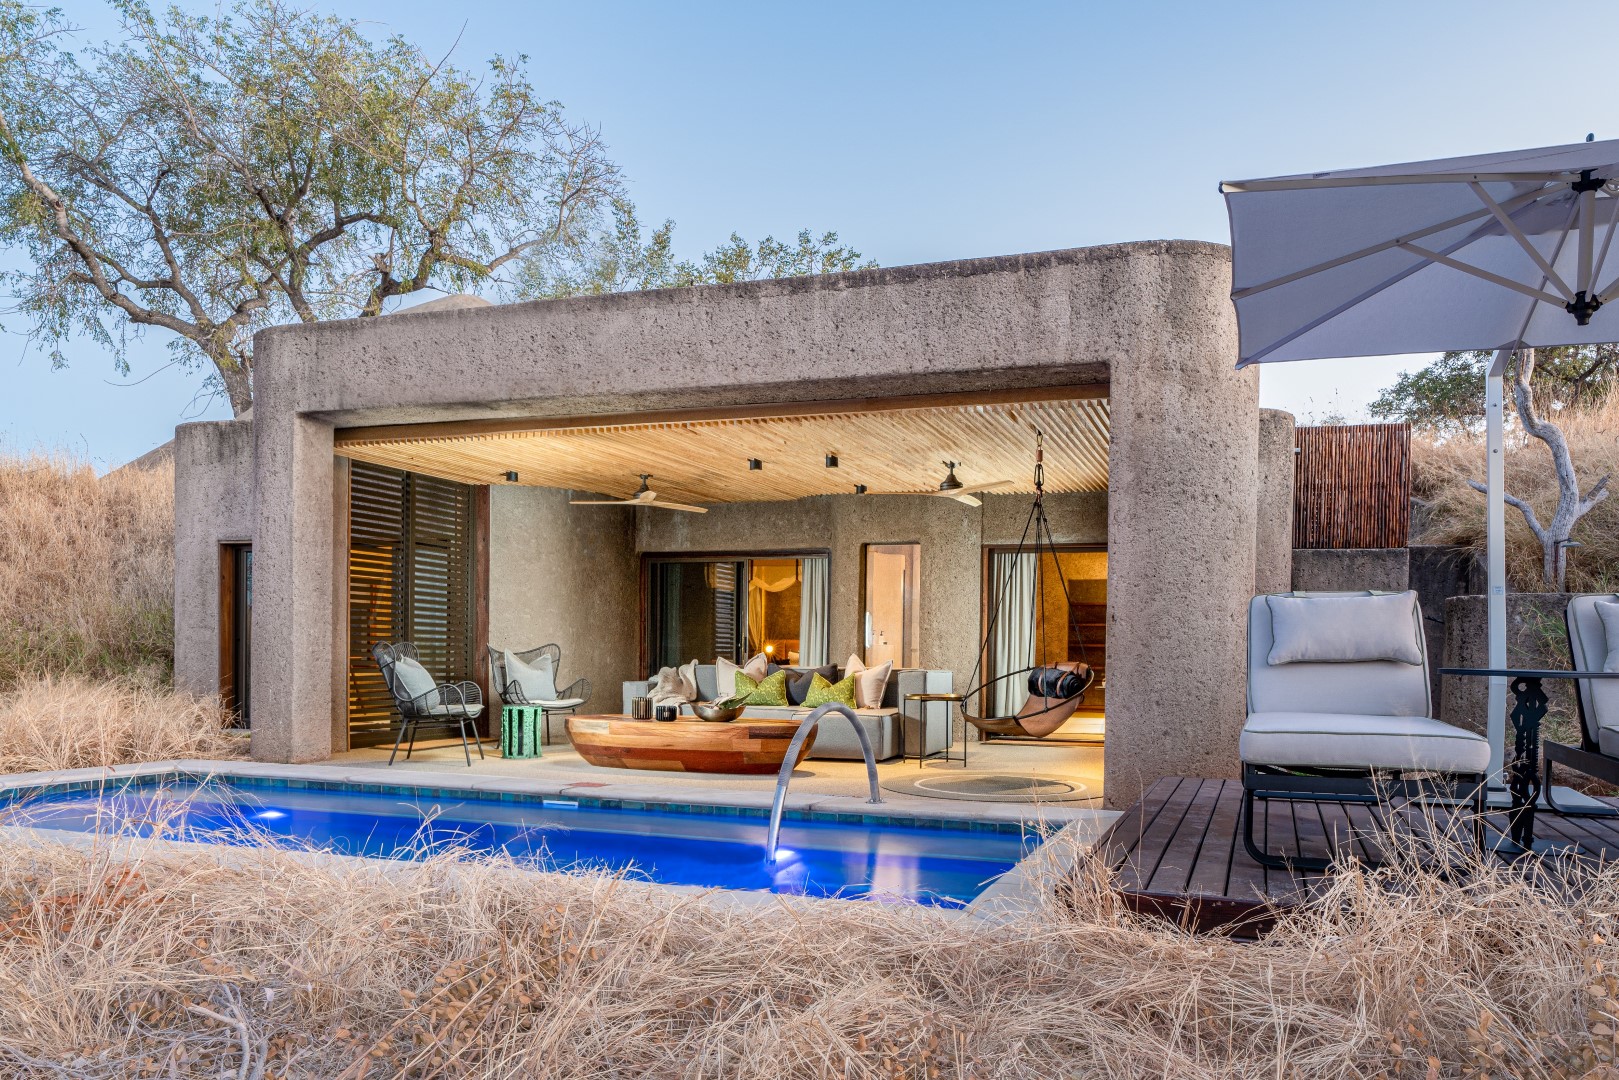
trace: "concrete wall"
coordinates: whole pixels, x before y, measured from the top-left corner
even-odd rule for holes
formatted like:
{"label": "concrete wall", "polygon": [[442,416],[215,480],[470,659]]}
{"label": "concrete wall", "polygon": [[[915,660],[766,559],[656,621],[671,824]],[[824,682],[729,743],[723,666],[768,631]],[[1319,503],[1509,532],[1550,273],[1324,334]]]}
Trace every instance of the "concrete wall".
{"label": "concrete wall", "polygon": [[565,491],[497,485],[490,490],[490,541],[489,642],[497,648],[527,649],[555,641],[562,649],[561,686],[581,676],[590,679],[593,694],[586,707],[609,712],[618,710],[621,682],[638,677],[636,666],[639,607],[638,561],[633,547],[635,511],[610,507],[571,507]]}
{"label": "concrete wall", "polygon": [[1243,612],[1254,581],[1258,453],[1257,375],[1234,370],[1237,334],[1229,297],[1229,250],[1209,243],[1158,241],[775,281],[431,312],[268,329],[255,340],[256,603],[253,753],[259,759],[299,761],[329,756],[339,683],[335,655],[334,427],[507,416],[590,416],[676,408],[1108,383],[1111,414],[1109,521],[1111,616],[1109,802],[1129,802],[1145,781],[1167,773],[1233,774],[1242,715]]}
{"label": "concrete wall", "polygon": [[[1571,594],[1545,593],[1509,593],[1507,597],[1507,664],[1513,667],[1569,670],[1570,661],[1564,616]],[[1444,667],[1488,667],[1487,598],[1482,595],[1454,596],[1445,603],[1445,632]],[[1484,734],[1488,718],[1488,680],[1445,675],[1441,680],[1440,720]],[[1548,695],[1547,736],[1578,743],[1577,709],[1573,696],[1573,684],[1565,680],[1547,680],[1542,684]],[[1507,715],[1513,707],[1513,697],[1509,690],[1506,700]]]}
{"label": "concrete wall", "polygon": [[192,423],[178,426],[173,446],[175,473],[175,681],[179,687],[200,694],[217,694],[220,689],[220,548],[223,543],[252,541],[254,522],[252,421],[237,421]]}
{"label": "concrete wall", "polygon": [[1259,415],[1259,447],[1256,537],[1255,593],[1285,592],[1293,586],[1293,550],[1292,545],[1295,462],[1295,421],[1293,415],[1282,410],[1262,409]]}
{"label": "concrete wall", "polygon": [[1292,588],[1296,590],[1321,592],[1374,590],[1381,591],[1403,591],[1409,587],[1409,557],[1407,548],[1383,549],[1295,549],[1293,553]]}

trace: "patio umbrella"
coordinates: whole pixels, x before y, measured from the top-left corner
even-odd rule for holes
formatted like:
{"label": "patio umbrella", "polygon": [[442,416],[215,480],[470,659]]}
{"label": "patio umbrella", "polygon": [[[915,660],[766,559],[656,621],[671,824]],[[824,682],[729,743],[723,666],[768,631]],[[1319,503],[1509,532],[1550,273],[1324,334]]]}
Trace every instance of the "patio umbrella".
{"label": "patio umbrella", "polygon": [[[1233,253],[1233,293],[1240,333],[1239,365],[1439,351],[1495,350],[1495,359],[1486,377],[1487,477],[1487,582],[1490,667],[1506,667],[1502,440],[1504,367],[1514,349],[1619,342],[1619,252],[1613,252],[1619,205],[1619,139],[1570,145],[1221,184],[1230,216]],[[1488,724],[1494,773],[1503,763],[1506,680],[1491,679]]]}

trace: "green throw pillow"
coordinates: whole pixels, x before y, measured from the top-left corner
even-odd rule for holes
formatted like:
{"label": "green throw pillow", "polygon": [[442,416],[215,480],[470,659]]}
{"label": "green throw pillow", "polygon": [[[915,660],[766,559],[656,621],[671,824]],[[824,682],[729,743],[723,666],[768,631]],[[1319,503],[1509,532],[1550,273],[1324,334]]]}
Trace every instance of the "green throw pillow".
{"label": "green throw pillow", "polygon": [[746,695],[745,705],[772,706],[788,706],[787,691],[787,670],[781,669],[758,682],[739,670],[735,675],[735,691],[738,696]]}
{"label": "green throw pillow", "polygon": [[805,707],[811,708],[828,703],[840,703],[852,709],[856,708],[855,693],[855,675],[850,675],[834,684],[817,672],[813,678],[804,702]]}

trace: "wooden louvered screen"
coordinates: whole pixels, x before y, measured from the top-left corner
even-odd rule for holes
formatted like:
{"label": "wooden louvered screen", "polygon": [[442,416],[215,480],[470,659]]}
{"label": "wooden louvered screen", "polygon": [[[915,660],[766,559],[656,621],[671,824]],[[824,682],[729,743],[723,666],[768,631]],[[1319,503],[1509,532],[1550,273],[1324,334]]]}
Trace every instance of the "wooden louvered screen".
{"label": "wooden louvered screen", "polygon": [[1407,546],[1410,520],[1411,481],[1410,428],[1406,423],[1297,427],[1294,498],[1294,548],[1394,548]]}
{"label": "wooden louvered screen", "polygon": [[476,680],[478,666],[475,651],[474,514],[476,490],[470,486],[357,461],[350,472],[349,637],[349,721],[351,745],[358,746],[393,740],[400,719],[370,651],[375,641],[414,642],[423,665],[440,681]]}

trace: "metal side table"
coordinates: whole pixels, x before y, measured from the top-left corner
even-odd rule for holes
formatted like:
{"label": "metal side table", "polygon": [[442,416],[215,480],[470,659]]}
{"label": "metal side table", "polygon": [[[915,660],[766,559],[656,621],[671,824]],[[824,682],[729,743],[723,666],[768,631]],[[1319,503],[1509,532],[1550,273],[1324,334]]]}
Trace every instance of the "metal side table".
{"label": "metal side table", "polygon": [[[918,702],[918,715],[912,718],[902,707],[901,712],[901,757],[904,761],[910,756],[906,752],[906,728],[914,721],[917,733],[917,758],[919,769],[927,759],[942,756],[946,762],[960,761],[964,769],[967,764],[967,742],[964,735],[960,757],[953,756],[950,752],[954,742],[954,730],[950,712],[950,704],[960,704],[964,699],[961,694],[945,692],[941,693],[911,693],[904,695],[904,702]],[[931,753],[926,751],[929,715],[927,710],[933,705],[943,705],[945,713],[945,748]]]}

